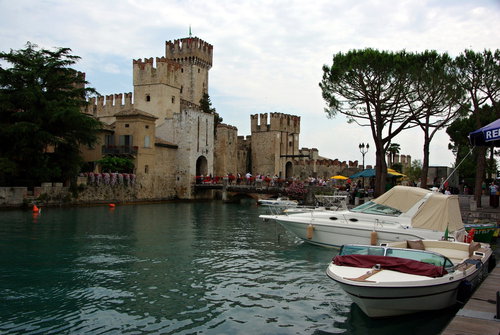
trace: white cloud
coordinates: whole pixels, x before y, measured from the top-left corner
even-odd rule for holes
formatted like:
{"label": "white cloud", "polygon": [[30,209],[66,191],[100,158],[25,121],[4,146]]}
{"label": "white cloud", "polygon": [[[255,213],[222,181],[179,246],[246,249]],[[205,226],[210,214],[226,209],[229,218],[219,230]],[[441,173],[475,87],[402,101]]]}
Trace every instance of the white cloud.
{"label": "white cloud", "polygon": [[[345,123],[345,118],[327,119],[319,85],[323,64],[330,64],[334,53],[370,47],[382,50],[399,50],[420,51],[432,49],[457,55],[466,48],[478,50],[499,48],[500,42],[500,6],[497,0],[475,1],[462,0],[384,1],[380,0],[348,1],[319,0],[314,2],[298,1],[233,0],[152,1],[144,0],[110,1],[19,0],[15,1],[0,1],[0,50],[20,49],[28,41],[47,47],[71,47],[73,53],[82,57],[79,68],[87,73],[87,79],[103,94],[132,91],[132,59],[163,56],[165,41],[185,37],[191,25],[193,34],[214,45],[214,65],[210,73],[210,94],[214,106],[227,123],[237,126],[241,135],[249,135],[250,114],[270,112],[282,112],[301,116],[301,146],[318,148],[322,156],[344,160],[361,160],[357,142],[371,142],[369,130]],[[448,138],[440,133],[431,146],[431,164],[447,165],[454,160],[447,148]],[[415,159],[421,159],[422,143],[414,139],[420,135],[407,132],[394,140],[401,145],[402,153],[409,154]],[[365,156],[370,165],[374,163],[374,149]]]}

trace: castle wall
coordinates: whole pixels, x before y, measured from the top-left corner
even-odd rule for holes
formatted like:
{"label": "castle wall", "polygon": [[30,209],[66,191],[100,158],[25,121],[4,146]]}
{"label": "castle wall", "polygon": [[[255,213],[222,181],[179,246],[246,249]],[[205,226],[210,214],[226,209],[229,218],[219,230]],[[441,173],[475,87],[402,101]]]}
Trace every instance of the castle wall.
{"label": "castle wall", "polygon": [[137,183],[141,186],[137,188],[137,194],[139,198],[146,199],[172,199],[176,197],[176,177],[175,179],[177,149],[155,146],[155,154],[152,168],[150,168],[147,174],[143,172],[139,173],[137,177]]}
{"label": "castle wall", "polygon": [[234,174],[239,173],[243,175],[247,172],[252,172],[251,161],[251,136],[243,137],[245,136],[238,136],[237,143],[238,141],[237,156],[237,165],[236,172],[231,172]]}
{"label": "castle wall", "polygon": [[229,173],[236,174],[238,171],[238,143],[237,128],[235,127],[224,124],[219,124],[217,127],[215,141],[214,162],[214,176],[224,176]]}
{"label": "castle wall", "polygon": [[187,109],[178,114],[174,115],[174,137],[178,146],[176,158],[177,165],[176,182],[177,194],[179,198],[188,199],[192,197],[192,185],[197,174],[196,168],[198,159],[206,159],[206,170],[200,173],[206,175],[210,174],[214,175],[213,167],[214,163],[214,115],[210,114],[194,109]]}
{"label": "castle wall", "polygon": [[133,107],[132,97],[132,93],[127,93],[123,94],[119,93],[121,94],[117,94],[95,97],[89,99],[87,104],[82,110],[82,112],[92,115],[98,118],[102,122],[109,125],[113,123],[115,119],[114,115],[124,110],[129,109]]}

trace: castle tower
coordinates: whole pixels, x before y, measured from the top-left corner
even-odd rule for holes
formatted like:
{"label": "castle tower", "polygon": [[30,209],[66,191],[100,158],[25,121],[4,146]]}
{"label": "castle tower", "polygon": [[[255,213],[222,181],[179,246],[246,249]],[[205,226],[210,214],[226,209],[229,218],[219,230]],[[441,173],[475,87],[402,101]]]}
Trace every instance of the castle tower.
{"label": "castle tower", "polygon": [[252,138],[251,145],[251,153],[252,171],[254,174],[277,175],[283,177],[293,177],[293,161],[299,154],[300,117],[281,113],[270,113],[268,121],[268,113],[251,115],[251,134]]}
{"label": "castle tower", "polygon": [[210,44],[196,37],[185,38],[166,42],[165,56],[169,60],[175,61],[181,65],[180,73],[181,89],[180,88],[181,99],[188,101],[194,104],[198,105],[204,93],[208,93],[208,72],[212,66],[213,54],[213,46]]}
{"label": "castle tower", "polygon": [[181,65],[164,57],[158,58],[157,56],[155,65],[153,58],[133,60],[134,107],[157,117],[156,126],[163,124],[166,119],[171,119],[174,113],[179,113],[180,109]]}

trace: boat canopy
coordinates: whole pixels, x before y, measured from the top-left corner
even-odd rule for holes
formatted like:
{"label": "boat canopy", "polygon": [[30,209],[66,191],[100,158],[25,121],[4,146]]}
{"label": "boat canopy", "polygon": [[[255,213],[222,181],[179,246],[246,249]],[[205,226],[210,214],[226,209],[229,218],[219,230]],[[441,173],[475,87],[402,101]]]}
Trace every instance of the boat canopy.
{"label": "boat canopy", "polygon": [[394,208],[404,213],[408,212],[414,206],[425,197],[429,198],[419,207],[412,219],[412,227],[440,231],[444,231],[447,229],[451,232],[462,229],[464,226],[462,221],[458,198],[456,195],[445,195],[439,192],[435,192],[417,187],[399,186],[395,186],[390,190],[373,200],[373,202]]}
{"label": "boat canopy", "polygon": [[[432,277],[441,277],[448,273],[443,266],[437,266],[420,261],[411,259],[397,257],[370,255],[365,255],[353,254],[351,255],[338,255],[333,259],[333,263],[340,266],[345,266],[363,268],[374,268],[384,270],[389,270],[411,274]],[[444,263],[444,256],[443,258],[443,265]]]}

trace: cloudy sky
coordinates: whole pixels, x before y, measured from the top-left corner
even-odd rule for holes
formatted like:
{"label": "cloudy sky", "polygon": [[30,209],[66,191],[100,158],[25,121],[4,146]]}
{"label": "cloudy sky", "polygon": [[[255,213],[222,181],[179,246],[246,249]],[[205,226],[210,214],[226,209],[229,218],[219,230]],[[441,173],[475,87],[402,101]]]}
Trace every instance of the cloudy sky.
{"label": "cloudy sky", "polygon": [[[321,156],[342,160],[362,160],[358,145],[362,142],[372,145],[365,157],[365,164],[372,164],[376,161],[369,129],[346,123],[342,115],[332,119],[327,118],[324,109],[325,105],[318,85],[322,77],[322,65],[330,64],[334,53],[370,47],[381,50],[397,50],[420,51],[431,49],[457,56],[466,48],[478,51],[500,48],[500,0],[317,0],[313,1],[213,0],[91,0],[81,1],[59,0],[0,0],[0,51],[20,49],[29,41],[45,48],[70,47],[74,55],[82,57],[75,67],[86,73],[88,82],[103,95],[132,92],[132,59],[164,56],[164,41],[187,37],[191,26],[192,34],[214,45],[214,59],[209,81],[209,92],[213,105],[226,123],[236,126],[240,135],[250,135],[250,114],[276,112],[301,116],[301,131],[299,147],[317,148]],[[449,141],[446,133],[440,132],[431,146],[430,165],[450,165],[454,160],[447,147]],[[413,159],[422,159],[422,137],[419,131],[409,131],[393,140],[401,145],[401,153],[411,155]]]}

